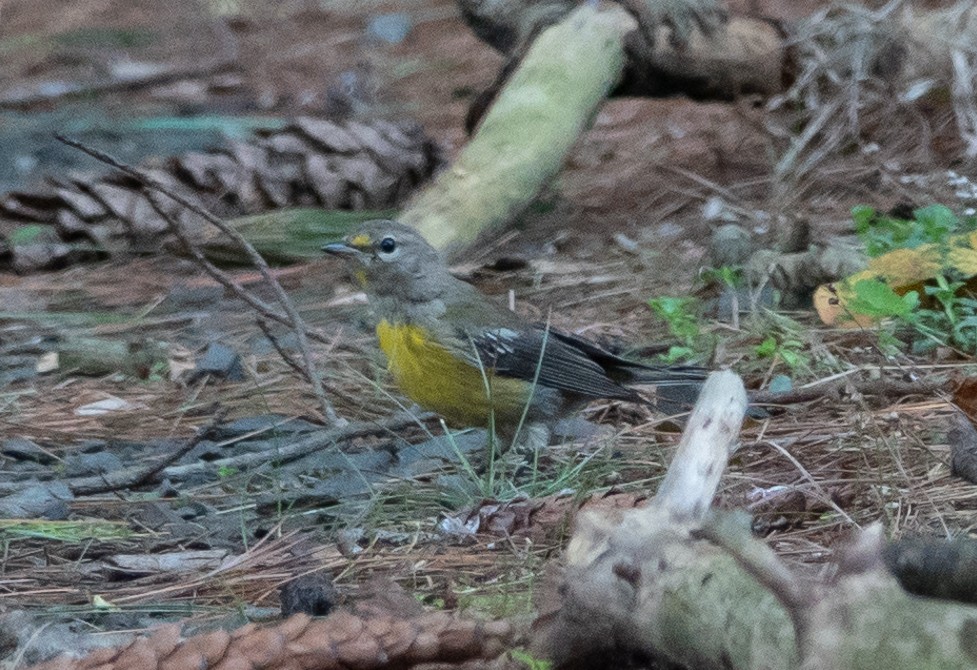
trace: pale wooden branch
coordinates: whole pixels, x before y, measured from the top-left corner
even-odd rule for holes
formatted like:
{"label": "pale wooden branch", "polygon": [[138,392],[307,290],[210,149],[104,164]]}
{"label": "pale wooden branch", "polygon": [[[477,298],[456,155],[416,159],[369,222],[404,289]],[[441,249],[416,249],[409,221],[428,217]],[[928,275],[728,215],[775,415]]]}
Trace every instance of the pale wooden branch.
{"label": "pale wooden branch", "polygon": [[[785,107],[787,95],[803,98],[804,86],[830,91],[820,95],[821,103],[791,125],[802,125],[780,165],[815,165],[820,155],[807,156],[811,145],[829,145],[824,136],[842,140],[856,139],[844,120],[859,115],[859,109],[882,99],[846,94],[844,86],[868,77],[889,93],[892,105],[912,105],[899,94],[924,85],[930,90],[950,93],[962,140],[977,154],[977,108],[966,73],[977,29],[977,11],[971,3],[940,11],[889,11],[875,23],[863,21],[864,8],[843,8],[786,27],[769,20],[735,16],[707,36],[694,30],[684,45],[672,44],[667,27],[657,26],[652,46],[627,10],[615,3],[587,3],[566,14],[573,3],[560,1],[510,0],[491,3],[458,0],[475,33],[512,55],[496,85],[501,87],[475,135],[452,166],[412,201],[400,218],[417,227],[434,246],[453,254],[487,232],[512,222],[559,170],[578,136],[585,131],[604,97],[615,93],[657,97],[683,94],[697,99],[728,100],[751,94]],[[823,52],[831,45],[834,26],[842,26],[856,44],[842,44],[838,54]],[[822,115],[822,110],[833,108],[845,113]],[[528,47],[522,42],[538,34]],[[829,68],[819,63],[833,58]]]}
{"label": "pale wooden branch", "polygon": [[704,387],[685,428],[675,456],[655,497],[654,504],[658,509],[666,510],[674,520],[701,521],[711,504],[729,457],[735,449],[747,405],[747,396],[740,378],[730,370],[711,374]]}
{"label": "pale wooden branch", "polygon": [[560,170],[566,156],[620,76],[624,61],[623,36],[636,26],[632,18],[621,8],[598,9],[587,2],[560,22],[541,33],[482,122],[481,127],[450,168],[441,173],[430,186],[420,193],[400,216],[400,221],[416,226],[433,246],[451,252],[474,241],[480,234],[511,221]]}

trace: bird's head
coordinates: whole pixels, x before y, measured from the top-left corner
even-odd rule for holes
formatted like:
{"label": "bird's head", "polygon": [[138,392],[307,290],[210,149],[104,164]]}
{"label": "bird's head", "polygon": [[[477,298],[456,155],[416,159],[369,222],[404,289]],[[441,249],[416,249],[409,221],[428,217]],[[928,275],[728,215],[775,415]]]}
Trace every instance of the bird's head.
{"label": "bird's head", "polygon": [[441,292],[439,288],[450,276],[438,252],[412,227],[391,220],[374,220],[366,223],[339,243],[328,244],[321,248],[325,253],[346,259],[352,267],[354,274],[368,295],[399,300],[408,300],[418,302],[439,297]]}

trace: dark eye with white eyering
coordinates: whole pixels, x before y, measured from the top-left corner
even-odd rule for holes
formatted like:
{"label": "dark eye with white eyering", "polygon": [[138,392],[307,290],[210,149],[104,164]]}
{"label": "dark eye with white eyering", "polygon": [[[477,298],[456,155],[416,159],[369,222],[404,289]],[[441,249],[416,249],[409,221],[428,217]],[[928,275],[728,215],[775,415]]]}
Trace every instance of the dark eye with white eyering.
{"label": "dark eye with white eyering", "polygon": [[392,237],[384,237],[380,242],[378,247],[381,252],[388,254],[393,252],[396,248],[396,240]]}

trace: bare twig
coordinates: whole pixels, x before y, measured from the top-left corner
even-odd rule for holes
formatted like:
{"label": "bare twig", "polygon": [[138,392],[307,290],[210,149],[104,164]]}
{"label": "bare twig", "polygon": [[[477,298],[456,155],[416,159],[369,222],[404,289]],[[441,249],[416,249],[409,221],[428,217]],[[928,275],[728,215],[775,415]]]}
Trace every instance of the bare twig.
{"label": "bare twig", "polygon": [[306,371],[285,349],[278,339],[271,331],[269,324],[263,319],[258,319],[256,322],[262,332],[285,363],[297,373],[304,377],[306,376]]}
{"label": "bare twig", "polygon": [[343,422],[326,396],[320,377],[316,373],[310,349],[308,345],[307,328],[300,314],[284,289],[274,276],[269,266],[262,256],[240,233],[207,210],[177,193],[166,185],[132,166],[122,162],[108,154],[71,138],[56,133],[55,138],[67,145],[77,149],[100,161],[109,165],[138,180],[142,184],[163,194],[202,218],[222,232],[242,249],[267,283],[272,289],[278,302],[286,312],[296,336],[298,348],[303,358],[303,364],[314,393],[319,400],[324,417],[331,425],[336,426]]}
{"label": "bare twig", "polygon": [[424,418],[405,413],[399,413],[385,421],[377,422],[357,422],[313,434],[305,438],[283,446],[275,446],[265,451],[248,453],[207,462],[202,461],[185,465],[168,467],[163,472],[168,477],[177,479],[196,472],[215,471],[228,468],[245,469],[270,462],[283,463],[292,461],[319,450],[356,438],[396,431],[407,426],[416,425]]}
{"label": "bare twig", "polygon": [[230,276],[212,263],[205,256],[186,234],[178,223],[161,205],[159,198],[151,188],[147,187],[143,191],[154,210],[166,223],[169,229],[195,261],[208,275],[264,316],[290,327],[294,327],[293,323],[285,316],[275,312],[271,306],[233,281]]}

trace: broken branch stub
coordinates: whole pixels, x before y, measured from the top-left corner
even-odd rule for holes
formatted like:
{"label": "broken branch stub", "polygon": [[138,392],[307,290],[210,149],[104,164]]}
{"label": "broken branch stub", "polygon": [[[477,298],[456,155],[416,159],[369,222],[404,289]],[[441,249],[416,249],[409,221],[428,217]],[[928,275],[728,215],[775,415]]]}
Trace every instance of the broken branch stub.
{"label": "broken branch stub", "polygon": [[613,516],[582,513],[567,551],[558,607],[542,613],[536,624],[535,652],[561,662],[579,654],[603,650],[639,651],[690,667],[709,667],[786,669],[798,667],[793,622],[774,594],[762,588],[730,555],[708,542],[694,539],[690,533],[709,507],[737,436],[746,406],[746,395],[741,381],[733,372],[714,372],[707,381],[691,417],[662,489],[650,505]]}
{"label": "broken branch stub", "polygon": [[685,428],[676,453],[654,500],[655,507],[668,512],[673,519],[700,522],[711,505],[721,476],[725,469],[730,455],[734,452],[747,405],[747,396],[740,378],[730,370],[712,373],[706,383]]}

